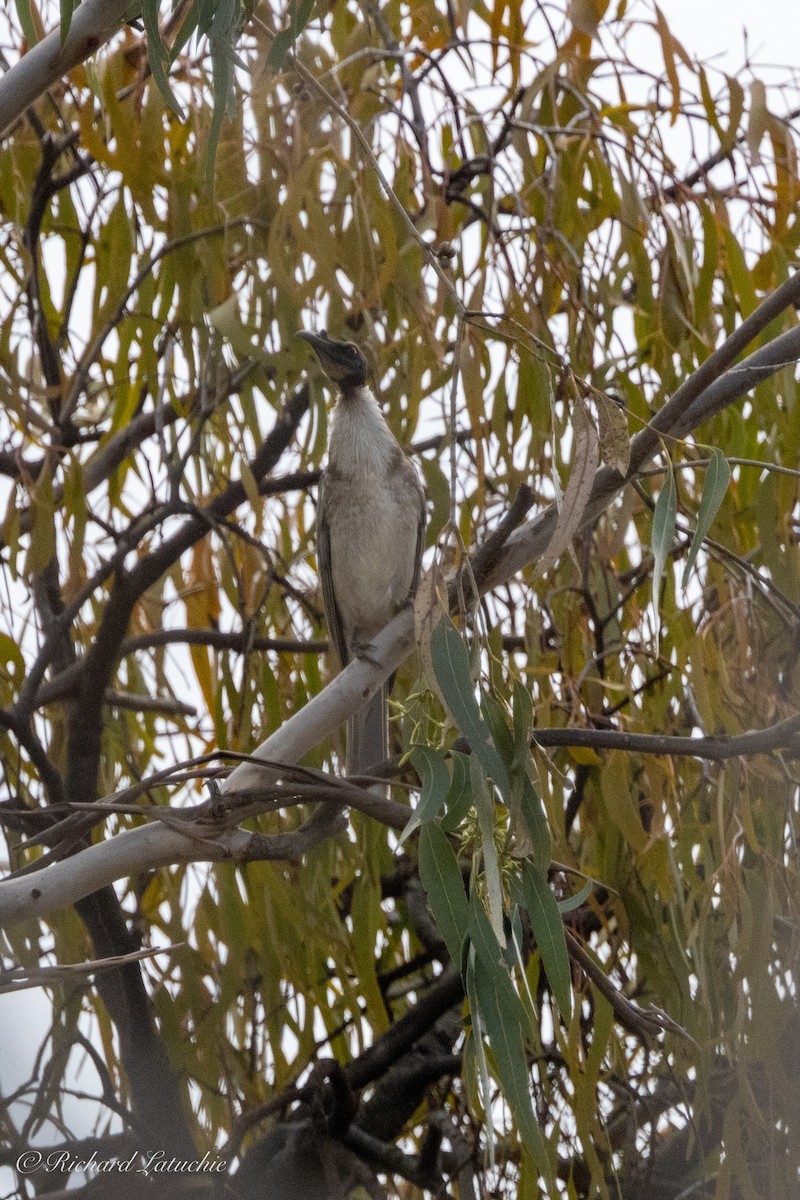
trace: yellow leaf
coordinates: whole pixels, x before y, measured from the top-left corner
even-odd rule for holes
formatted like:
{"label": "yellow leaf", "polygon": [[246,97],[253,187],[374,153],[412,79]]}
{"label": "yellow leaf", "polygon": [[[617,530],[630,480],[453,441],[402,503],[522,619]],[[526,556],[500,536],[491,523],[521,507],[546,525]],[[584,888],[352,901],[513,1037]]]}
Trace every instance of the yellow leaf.
{"label": "yellow leaf", "polygon": [[569,748],[570,757],[578,764],[588,766],[594,766],[602,762],[602,760],[595,750],[590,747],[584,747],[574,746]]}
{"label": "yellow leaf", "polygon": [[31,519],[31,527],[29,547],[26,555],[24,572],[29,577],[39,575],[50,561],[55,551],[54,500],[51,473],[46,463],[33,489],[30,509]]}
{"label": "yellow leaf", "polygon": [[609,755],[601,774],[601,792],[607,813],[629,846],[638,853],[643,853],[648,846],[648,836],[642,824],[638,805],[634,799],[629,771],[629,757],[622,752],[614,752]]}
{"label": "yellow leaf", "polygon": [[598,418],[600,447],[604,463],[624,476],[627,472],[630,462],[630,438],[626,411],[613,398],[597,390],[593,395]]}
{"label": "yellow leaf", "polygon": [[571,0],[568,11],[569,18],[575,30],[583,35],[591,37],[595,34],[608,5],[601,0]]}
{"label": "yellow leaf", "polygon": [[675,60],[677,54],[684,62],[688,61],[686,53],[672,34],[659,7],[656,4],[656,28],[661,42],[666,74],[672,91],[671,123],[674,124],[680,112],[681,96],[681,88]]}
{"label": "yellow leaf", "polygon": [[581,525],[599,461],[598,440],[594,427],[580,400],[573,409],[573,420],[575,436],[575,449],[570,477],[564,494],[555,528],[549,545],[536,566],[537,577],[543,576],[557,561],[570,544]]}
{"label": "yellow leaf", "polygon": [[763,161],[760,154],[760,144],[767,130],[768,113],[766,101],[766,89],[763,81],[755,79],[750,86],[750,109],[747,130],[747,142],[753,164],[761,166]]}
{"label": "yellow leaf", "polygon": [[668,903],[674,899],[675,891],[675,881],[670,859],[671,853],[668,838],[660,837],[653,841],[643,856],[640,864],[644,880],[649,874],[657,888],[661,900]]}
{"label": "yellow leaf", "polygon": [[[205,629],[216,626],[220,612],[219,589],[209,542],[205,539],[196,545],[193,552],[187,579],[187,587],[183,596],[187,618],[187,624],[190,629]],[[215,703],[215,683],[212,675],[210,650],[203,646],[192,646],[190,652],[198,683],[209,710],[213,711]]]}

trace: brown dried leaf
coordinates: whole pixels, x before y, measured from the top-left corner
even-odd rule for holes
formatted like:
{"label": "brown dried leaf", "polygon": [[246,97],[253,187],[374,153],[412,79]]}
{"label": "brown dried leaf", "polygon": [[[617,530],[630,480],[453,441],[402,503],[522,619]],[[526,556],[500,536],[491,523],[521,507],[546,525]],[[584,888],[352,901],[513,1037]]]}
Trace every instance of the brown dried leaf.
{"label": "brown dried leaf", "polygon": [[599,440],[603,463],[625,476],[630,464],[630,438],[626,414],[623,408],[611,396],[598,391],[593,393],[598,416],[599,430]]}
{"label": "brown dried leaf", "polygon": [[437,694],[444,705],[437,682],[433,666],[431,650],[431,634],[441,618],[447,611],[446,597],[447,593],[443,574],[437,560],[430,569],[423,574],[419,582],[413,605],[415,639],[419,649],[422,670],[429,687]]}
{"label": "brown dried leaf", "polygon": [[598,437],[593,424],[587,415],[582,401],[577,401],[574,411],[575,451],[572,470],[565,492],[558,519],[552,538],[537,567],[537,575],[541,576],[554,565],[569,545],[580,527],[599,463]]}

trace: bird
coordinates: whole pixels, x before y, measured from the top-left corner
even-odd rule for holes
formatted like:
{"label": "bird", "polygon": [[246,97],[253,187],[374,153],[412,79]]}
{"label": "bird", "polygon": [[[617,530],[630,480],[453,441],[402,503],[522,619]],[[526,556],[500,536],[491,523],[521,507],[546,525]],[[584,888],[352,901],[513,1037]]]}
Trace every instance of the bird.
{"label": "bird", "polygon": [[[419,580],[426,522],[425,493],[416,470],[391,431],[367,382],[367,358],[354,342],[333,340],[324,329],[318,333],[302,330],[296,335],[311,345],[325,374],[338,388],[328,445],[328,462],[321,478],[317,517],[317,553],[327,625],[342,669],[354,658],[368,658],[371,641],[398,612],[413,600]],[[345,774],[363,775],[388,757],[388,695],[393,681],[389,679],[347,724]]]}

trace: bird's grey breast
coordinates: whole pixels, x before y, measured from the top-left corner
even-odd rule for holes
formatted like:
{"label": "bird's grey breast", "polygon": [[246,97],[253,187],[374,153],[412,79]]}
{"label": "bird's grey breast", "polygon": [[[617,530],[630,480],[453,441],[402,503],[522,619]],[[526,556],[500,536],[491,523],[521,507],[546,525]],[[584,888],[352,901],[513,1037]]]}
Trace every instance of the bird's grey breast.
{"label": "bird's grey breast", "polygon": [[409,596],[415,568],[419,504],[410,490],[402,452],[397,446],[397,456],[384,471],[342,475],[335,465],[329,466],[325,481],[326,515],[329,530],[331,571],[334,594],[348,644],[355,638],[363,643],[376,634],[393,617]]}

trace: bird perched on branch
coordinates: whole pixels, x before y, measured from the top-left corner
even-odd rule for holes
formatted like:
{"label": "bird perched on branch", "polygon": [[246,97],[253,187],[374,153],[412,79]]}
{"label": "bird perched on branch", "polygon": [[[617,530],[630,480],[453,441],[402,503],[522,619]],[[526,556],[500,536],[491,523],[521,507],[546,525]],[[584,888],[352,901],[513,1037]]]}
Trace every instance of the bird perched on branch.
{"label": "bird perched on branch", "polygon": [[[355,343],[332,340],[324,330],[318,334],[302,331],[296,335],[311,344],[327,377],[339,387],[328,447],[328,465],[321,480],[318,511],[318,560],[327,622],[342,668],[354,657],[367,657],[371,640],[415,596],[424,542],[425,514],[424,492],[416,471],[389,428],[367,383],[367,362]],[[364,774],[388,756],[388,693],[392,681],[388,681],[348,723],[346,765],[347,774]]]}

